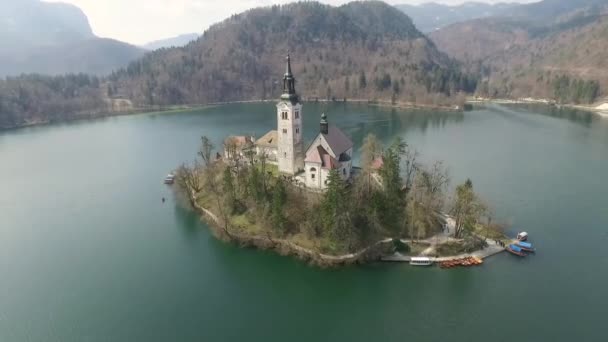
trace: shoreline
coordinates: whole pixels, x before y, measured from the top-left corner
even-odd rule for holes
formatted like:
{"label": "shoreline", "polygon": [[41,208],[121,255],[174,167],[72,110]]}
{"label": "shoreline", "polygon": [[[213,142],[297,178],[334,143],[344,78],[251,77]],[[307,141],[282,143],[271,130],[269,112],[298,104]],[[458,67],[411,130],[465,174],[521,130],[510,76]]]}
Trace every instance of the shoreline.
{"label": "shoreline", "polygon": [[602,117],[608,118],[608,109],[601,109],[597,107],[607,104],[607,103],[592,105],[561,104],[555,103],[555,101],[547,99],[526,98],[516,99],[500,99],[478,98],[474,98],[470,99],[467,99],[466,104],[482,104],[486,103],[503,104],[540,104],[550,106],[554,106],[558,108],[562,108],[562,107],[584,111],[596,114]]}
{"label": "shoreline", "polygon": [[[273,250],[283,256],[292,256],[316,266],[323,267],[333,267],[374,262],[409,262],[412,256],[402,255],[398,252],[388,253],[382,248],[392,246],[394,238],[386,238],[376,242],[358,251],[342,255],[328,255],[305,248],[285,239],[274,239],[269,236],[245,235],[232,233],[221,228],[221,222],[217,215],[197,203],[195,194],[190,190],[187,195],[188,201],[199,214],[201,219],[207,223],[213,235],[221,241],[237,243],[241,247],[252,247],[262,250]],[[494,242],[489,240],[486,248],[468,253],[463,253],[456,255],[436,257],[430,257],[434,263],[456,260],[469,257],[477,257],[483,260],[506,251]],[[398,239],[403,243],[408,243],[414,240]]]}
{"label": "shoreline", "polygon": [[[234,101],[216,102],[204,104],[189,104],[166,106],[132,108],[128,110],[116,111],[96,111],[84,112],[73,118],[56,121],[45,120],[36,122],[30,122],[15,126],[0,127],[0,132],[41,126],[107,118],[114,117],[155,113],[166,113],[186,111],[233,104],[253,104],[275,102],[273,99],[258,99],[254,100],[240,100]],[[366,105],[407,110],[423,109],[428,110],[439,110],[457,112],[462,110],[454,107],[426,104],[415,104],[407,102],[400,102],[392,103],[391,101],[379,100],[360,99],[332,100],[302,98],[303,103],[345,103]]]}

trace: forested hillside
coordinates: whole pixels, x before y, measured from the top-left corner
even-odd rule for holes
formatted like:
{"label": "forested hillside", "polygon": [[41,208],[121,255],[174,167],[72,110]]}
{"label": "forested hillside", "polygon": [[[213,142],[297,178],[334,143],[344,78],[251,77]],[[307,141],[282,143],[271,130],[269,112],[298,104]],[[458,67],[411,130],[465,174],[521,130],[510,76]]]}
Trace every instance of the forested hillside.
{"label": "forested hillside", "polygon": [[502,3],[490,4],[474,1],[476,2],[467,2],[457,5],[447,5],[434,2],[423,3],[418,5],[401,4],[394,6],[410,16],[417,28],[423,32],[431,32],[452,24],[480,18],[502,15],[511,11],[516,7],[521,5],[517,3]]}
{"label": "forested hillside", "polygon": [[332,7],[313,2],[302,2],[294,4],[256,9],[235,16],[210,28],[195,42],[183,48],[160,50],[132,63],[125,69],[115,73],[110,78],[114,85],[113,93],[128,97],[137,104],[158,105],[273,98],[278,96],[278,82],[282,76],[285,54],[290,51],[293,59],[294,71],[298,80],[298,91],[306,98],[334,99],[355,98],[415,101],[430,103],[462,91],[475,90],[475,79],[462,74],[459,69],[446,55],[439,52],[431,41],[418,31],[407,16],[396,9],[381,2],[355,2],[339,7]]}
{"label": "forested hillside", "polygon": [[546,0],[538,3],[521,6],[510,17],[497,17],[474,20],[449,26],[430,35],[440,49],[461,61],[470,72],[482,74],[484,80],[479,83],[478,93],[483,96],[506,97],[534,97],[551,98],[563,103],[590,103],[605,95],[608,88],[608,73],[606,68],[608,59],[608,0],[584,0],[577,2],[558,0]]}
{"label": "forested hillside", "polygon": [[58,118],[80,117],[86,113],[107,110],[112,100],[124,99],[137,108],[157,106],[202,104],[225,101],[271,99],[279,96],[280,84],[284,71],[285,55],[290,51],[299,94],[306,99],[358,99],[412,102],[426,104],[449,104],[464,100],[461,92],[473,92],[477,85],[476,77],[462,73],[458,64],[437,50],[433,42],[416,29],[409,17],[383,2],[371,1],[352,3],[337,7],[308,2],[254,9],[232,17],[208,29],[198,40],[183,47],[156,50],[102,79],[82,76],[54,77],[26,76],[0,81],[0,127],[17,126],[33,122],[46,122]]}
{"label": "forested hillside", "polygon": [[79,75],[57,76],[47,76],[31,75],[9,78],[0,82],[0,129],[16,127],[27,125],[69,120],[90,117],[102,111],[107,111],[108,107],[100,91],[100,80],[96,77],[81,74]]}

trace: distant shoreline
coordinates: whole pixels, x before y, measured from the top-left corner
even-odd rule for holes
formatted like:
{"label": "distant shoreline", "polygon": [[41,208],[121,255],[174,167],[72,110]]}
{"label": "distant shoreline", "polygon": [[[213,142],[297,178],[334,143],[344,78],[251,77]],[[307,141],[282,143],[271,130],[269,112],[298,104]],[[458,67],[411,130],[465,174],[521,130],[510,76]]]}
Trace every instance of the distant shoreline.
{"label": "distant shoreline", "polygon": [[[544,99],[531,98],[511,99],[501,99],[479,98],[472,98],[467,100],[468,104],[490,103],[501,104],[542,104],[550,106],[556,106],[557,108],[566,107],[564,108],[576,109],[589,112],[594,113],[602,117],[607,117],[608,119],[608,102],[603,103],[594,105],[587,105],[565,104],[557,104],[554,100]],[[607,108],[598,108],[606,106]]]}
{"label": "distant shoreline", "polygon": [[[80,113],[76,117],[68,119],[56,121],[51,121],[45,120],[28,122],[14,126],[0,127],[0,132],[40,126],[80,121],[101,119],[110,117],[134,115],[140,114],[163,113],[186,111],[233,104],[251,104],[276,102],[276,99],[257,99],[255,100],[242,100],[234,101],[216,102],[205,104],[189,104],[165,106],[133,107],[125,110],[105,111],[93,111]],[[302,98],[303,103],[349,103],[408,110],[418,109],[452,111],[461,111],[461,107],[422,104],[417,104],[406,102],[395,102],[380,100],[358,99],[334,100]]]}

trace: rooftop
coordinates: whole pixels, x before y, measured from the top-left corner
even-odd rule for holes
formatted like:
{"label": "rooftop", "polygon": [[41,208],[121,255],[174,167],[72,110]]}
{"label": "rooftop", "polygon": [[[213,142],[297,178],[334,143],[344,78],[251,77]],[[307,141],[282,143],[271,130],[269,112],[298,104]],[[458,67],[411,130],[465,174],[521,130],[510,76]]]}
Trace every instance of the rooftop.
{"label": "rooftop", "polygon": [[277,130],[271,130],[262,137],[256,141],[256,145],[260,147],[264,147],[275,148],[277,147],[278,134]]}
{"label": "rooftop", "polygon": [[336,156],[338,156],[347,151],[353,147],[353,142],[337,127],[331,124],[330,123],[328,130],[328,134],[322,134],[329,145],[329,146]]}

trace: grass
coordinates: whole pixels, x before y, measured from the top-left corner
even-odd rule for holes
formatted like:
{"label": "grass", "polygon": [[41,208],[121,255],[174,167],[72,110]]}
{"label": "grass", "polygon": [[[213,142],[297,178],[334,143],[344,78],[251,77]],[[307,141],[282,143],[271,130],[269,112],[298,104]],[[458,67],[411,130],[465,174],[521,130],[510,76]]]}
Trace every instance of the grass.
{"label": "grass", "polygon": [[[272,177],[278,177],[279,175],[278,165],[271,164],[267,163],[266,166],[266,172],[268,172],[270,173]],[[256,166],[261,173],[261,164],[257,162]]]}
{"label": "grass", "polygon": [[458,255],[464,253],[465,253],[464,247],[462,243],[450,242],[449,243],[445,243],[437,246],[437,253],[441,256],[451,256]]}
{"label": "grass", "polygon": [[408,254],[406,255],[412,256],[416,256],[421,254],[422,252],[430,247],[430,244],[426,243],[413,242],[409,243],[410,251],[406,253]]}
{"label": "grass", "polygon": [[488,239],[495,240],[509,240],[508,236],[503,232],[498,229],[492,227],[488,228],[487,227],[486,225],[478,224],[475,227],[475,233],[480,236],[483,237],[487,237]]}

